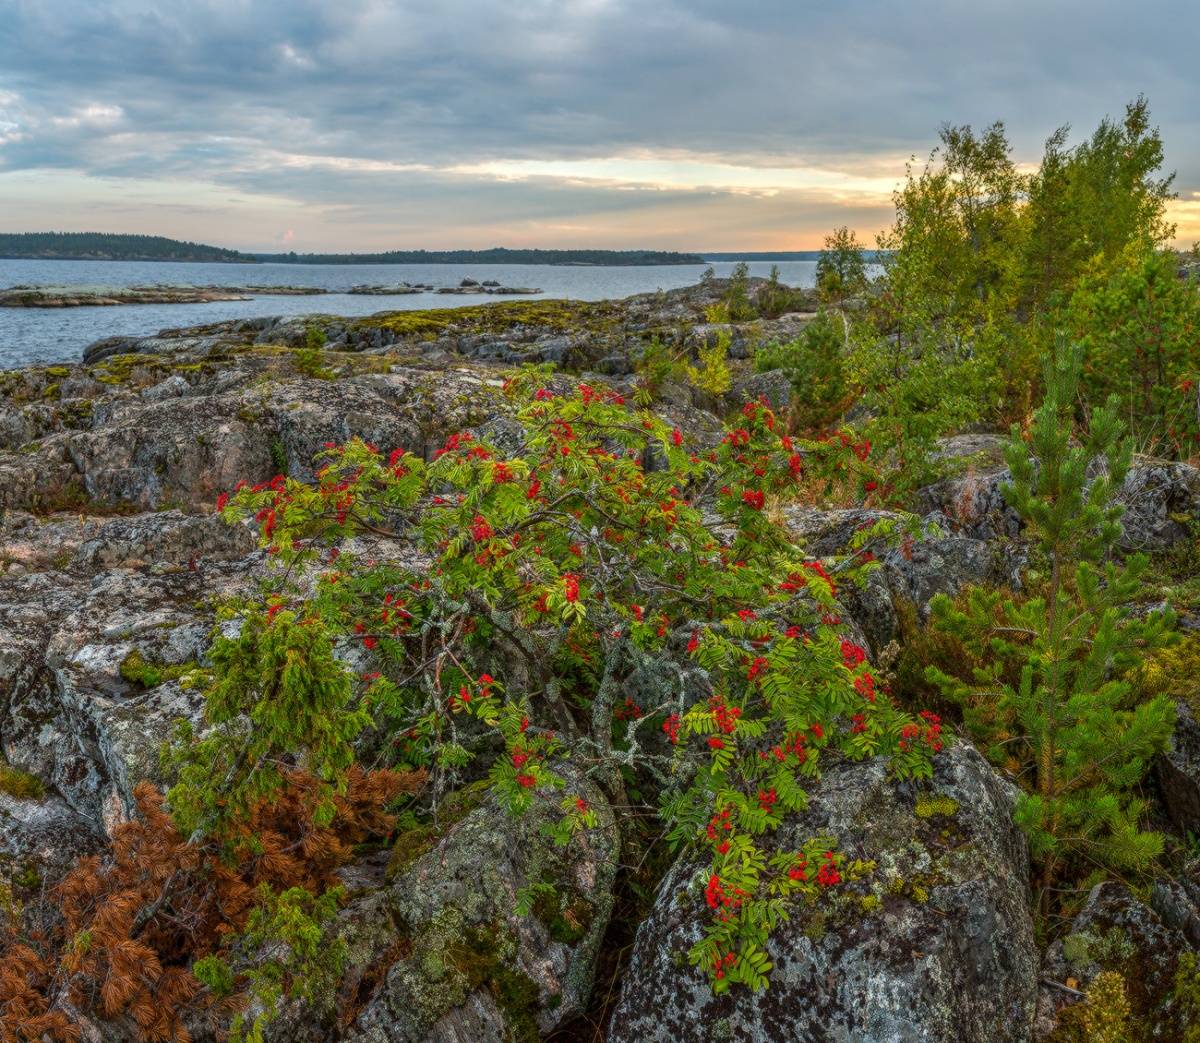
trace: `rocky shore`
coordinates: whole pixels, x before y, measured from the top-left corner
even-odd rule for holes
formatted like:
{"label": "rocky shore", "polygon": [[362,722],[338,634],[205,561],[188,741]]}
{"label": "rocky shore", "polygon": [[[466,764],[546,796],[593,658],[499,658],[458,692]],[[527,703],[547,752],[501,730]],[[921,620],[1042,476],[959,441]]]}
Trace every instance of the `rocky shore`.
{"label": "rocky shore", "polygon": [[[332,316],[242,320],[93,343],[80,363],[0,373],[0,738],[4,761],[32,787],[0,794],[0,887],[31,917],[65,867],[100,844],[134,810],[133,787],[141,779],[165,782],[157,752],[179,718],[197,719],[201,699],[185,677],[208,653],[218,600],[254,587],[267,564],[250,528],[224,525],[211,506],[220,492],[281,473],[308,479],[322,444],[356,437],[430,457],[452,431],[504,424],[503,371],[521,363],[548,363],[632,395],[635,365],[653,343],[690,358],[703,346],[727,340],[735,380],[723,396],[668,379],[652,408],[691,436],[714,443],[724,414],[760,396],[785,409],[792,389],[780,372],[754,373],[747,362],[756,344],[794,338],[814,316],[810,309],[756,322],[711,324],[705,314],[724,290],[720,282],[613,302],[523,301],[346,319]],[[696,878],[703,865],[685,856],[665,869],[621,961],[614,889],[621,853],[619,814],[582,774],[567,782],[600,815],[593,839],[558,856],[534,819],[510,819],[486,802],[467,806],[442,836],[388,866],[390,852],[370,854],[343,871],[350,899],[337,920],[361,979],[347,985],[359,998],[350,1023],[332,1024],[298,1001],[268,1031],[269,1040],[472,1043],[536,1039],[613,1000],[607,1038],[615,1043],[808,1040],[923,1043],[1074,1041],[1072,1010],[1096,975],[1115,970],[1138,982],[1141,1017],[1172,1027],[1171,986],[1182,957],[1200,948],[1200,858],[1141,893],[1114,882],[1095,887],[1063,943],[1041,944],[1028,905],[1029,849],[1012,816],[1015,785],[962,739],[937,758],[929,787],[894,781],[882,760],[832,765],[813,789],[807,813],[776,836],[781,851],[804,835],[834,834],[849,857],[870,865],[857,892],[814,921],[798,916],[770,937],[771,988],[714,997],[704,976],[682,956],[697,939]],[[1019,525],[1003,503],[997,435],[981,433],[943,443],[944,478],[921,491],[920,537],[901,549],[880,549],[881,568],[842,607],[877,664],[895,663],[910,619],[923,616],[933,595],[985,580],[1016,585],[1025,556]],[[1173,554],[1200,516],[1200,473],[1184,464],[1138,460],[1123,488],[1127,547]],[[1183,701],[1173,748],[1156,768],[1155,813],[1179,837],[1200,833],[1200,727]],[[547,859],[560,857],[589,916],[573,933],[515,913],[517,896]],[[813,556],[845,552],[862,526],[887,512],[794,505],[784,521]],[[489,959],[521,973],[519,998],[455,970],[446,953],[483,932]],[[321,371],[296,353],[322,332]],[[122,1041],[119,1028],[97,1022],[90,1040]],[[448,292],[532,292],[470,286]],[[617,969],[612,981],[595,982],[601,965]]]}

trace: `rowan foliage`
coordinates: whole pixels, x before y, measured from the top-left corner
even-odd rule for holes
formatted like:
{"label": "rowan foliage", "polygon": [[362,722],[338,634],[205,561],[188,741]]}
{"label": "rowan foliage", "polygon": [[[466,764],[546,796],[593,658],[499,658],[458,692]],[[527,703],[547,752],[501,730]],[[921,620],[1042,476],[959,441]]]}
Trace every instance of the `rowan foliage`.
{"label": "rowan foliage", "polygon": [[[805,786],[831,753],[857,758],[890,751],[897,772],[921,776],[940,741],[936,720],[912,720],[878,692],[862,649],[845,640],[834,588],[874,566],[844,562],[836,574],[804,556],[766,510],[768,500],[793,495],[799,483],[867,481],[869,447],[845,432],[821,441],[792,440],[763,403],[749,403],[717,446],[705,449],[605,388],[550,389],[540,374],[526,372],[506,385],[513,419],[500,442],[471,431],[452,435],[430,463],[399,450],[387,453],[360,441],[328,446],[314,485],[283,478],[240,492],[222,508],[229,519],[257,518],[263,544],[281,567],[266,604],[245,606],[242,636],[222,647],[222,679],[257,670],[264,629],[318,627],[341,652],[337,702],[355,722],[369,717],[375,748],[390,752],[394,766],[430,770],[435,794],[449,790],[473,760],[485,758],[492,790],[513,813],[563,785],[559,764],[577,758],[617,797],[634,771],[655,778],[674,844],[699,846],[711,859],[710,926],[692,958],[708,969],[716,986],[766,984],[766,934],[787,913],[791,897],[837,883],[837,856],[825,837],[787,855],[769,855],[758,838],[805,805]],[[554,836],[563,843],[596,821],[587,807],[568,799]],[[226,733],[220,764],[249,761],[249,739]],[[336,765],[325,781],[338,792],[337,762],[304,740],[302,762]],[[343,662],[353,655],[371,666],[355,677]],[[319,738],[334,746],[355,739],[351,730]],[[714,842],[713,816],[724,824]]]}

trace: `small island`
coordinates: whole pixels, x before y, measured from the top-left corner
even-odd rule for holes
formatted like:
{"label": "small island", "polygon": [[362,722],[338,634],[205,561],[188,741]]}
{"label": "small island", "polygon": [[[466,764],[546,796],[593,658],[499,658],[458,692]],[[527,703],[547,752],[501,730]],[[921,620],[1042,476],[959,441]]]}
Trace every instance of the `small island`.
{"label": "small island", "polygon": [[[144,304],[184,304],[226,301],[248,301],[261,296],[314,296],[339,292],[325,287],[279,285],[215,286],[158,285],[119,287],[69,286],[18,286],[0,289],[0,308],[58,308]],[[541,288],[504,286],[493,280],[481,282],[465,277],[458,285],[437,287],[430,284],[358,285],[343,291],[349,295],[392,296],[426,293],[461,295],[533,295],[542,293]]]}
{"label": "small island", "polygon": [[0,308],[58,308],[92,306],[110,306],[134,304],[175,304],[251,300],[255,295],[304,296],[325,294],[326,290],[319,287],[269,286],[224,287],[220,286],[174,286],[157,285],[121,287],[54,286],[16,286],[0,290]]}

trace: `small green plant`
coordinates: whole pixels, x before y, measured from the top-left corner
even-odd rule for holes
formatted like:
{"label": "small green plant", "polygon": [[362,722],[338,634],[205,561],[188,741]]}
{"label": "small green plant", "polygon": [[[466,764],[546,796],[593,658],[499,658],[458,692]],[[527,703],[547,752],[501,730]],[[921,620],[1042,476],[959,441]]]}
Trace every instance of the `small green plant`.
{"label": "small green plant", "polygon": [[966,724],[998,763],[1013,758],[1021,765],[1020,780],[1026,788],[1015,813],[1040,868],[1039,906],[1046,914],[1062,880],[1089,880],[1097,873],[1142,871],[1162,851],[1162,836],[1139,828],[1145,804],[1135,793],[1154,755],[1164,748],[1173,726],[1173,704],[1161,695],[1136,705],[1129,676],[1146,652],[1172,639],[1170,610],[1135,617],[1131,605],[1148,559],[1137,554],[1122,565],[1106,557],[1120,531],[1121,508],[1111,502],[1128,469],[1131,451],[1113,402],[1096,410],[1078,445],[1072,442],[1072,417],[1083,354],[1076,347],[1047,363],[1045,400],[1036,412],[1028,445],[1015,434],[1005,453],[1013,478],[1003,491],[1009,503],[1025,522],[1040,566],[1026,573],[1027,595],[1019,597],[975,587],[961,609],[943,595],[933,601],[934,625],[958,638],[978,665],[964,678],[930,666],[928,678],[963,708]]}
{"label": "small green plant", "polygon": [[806,302],[804,293],[786,285],[781,281],[780,273],[777,265],[773,265],[766,283],[759,287],[755,302],[758,314],[765,318],[776,318],[790,311],[802,309]]}
{"label": "small green plant", "polygon": [[11,766],[4,761],[0,759],[0,791],[15,798],[41,800],[45,794],[44,786],[38,777]]}
{"label": "small green plant", "polygon": [[334,372],[323,364],[323,350],[327,342],[327,336],[324,329],[315,325],[309,325],[306,330],[305,345],[292,352],[293,365],[297,372],[314,379],[330,380],[335,377]]}
{"label": "small green plant", "polygon": [[728,305],[724,300],[712,303],[705,308],[705,319],[707,323],[721,325],[731,322]]}
{"label": "small green plant", "polygon": [[[263,1043],[265,1027],[276,1017],[284,997],[303,999],[318,1009],[330,1007],[349,952],[345,940],[329,937],[324,925],[334,917],[345,893],[341,887],[330,888],[317,898],[302,888],[291,888],[277,895],[264,886],[239,943],[247,953],[246,990],[256,1010],[235,1015],[230,1028],[229,1043]],[[218,958],[211,958],[205,966],[196,965],[197,976],[219,994],[232,980],[231,968]],[[265,948],[274,955],[264,959],[260,954]]]}
{"label": "small green plant", "polygon": [[719,331],[711,342],[700,348],[698,352],[698,365],[688,365],[686,370],[690,383],[700,390],[714,396],[719,396],[727,393],[732,385],[732,374],[728,364],[728,353],[731,337],[727,331]]}
{"label": "small green plant", "polygon": [[353,740],[371,718],[353,695],[351,673],[335,656],[330,634],[314,619],[272,604],[240,615],[240,631],[235,638],[218,637],[210,653],[217,675],[205,694],[209,730],[199,738],[185,722],[180,724],[175,746],[165,754],[179,778],[168,794],[173,817],[185,835],[224,833],[224,826],[261,800],[269,799],[283,783],[282,764],[299,763],[322,783],[313,817],[320,826],[329,822],[333,813],[332,797],[343,787],[345,775],[354,761]]}
{"label": "small green plant", "polygon": [[269,444],[269,450],[274,470],[276,474],[280,474],[287,475],[289,469],[286,449],[281,438],[277,436],[273,436]]}
{"label": "small green plant", "polygon": [[663,383],[673,379],[684,379],[687,374],[687,366],[681,361],[680,353],[674,352],[659,336],[655,336],[644,347],[636,366],[637,378],[634,394],[635,402],[641,406],[648,406],[655,400]]}
{"label": "small green plant", "polygon": [[134,649],[128,653],[119,666],[120,676],[128,682],[147,689],[155,687],[167,681],[176,680],[195,669],[196,664],[192,662],[181,664],[154,663],[146,659],[138,650]]}
{"label": "small green plant", "polygon": [[1118,972],[1104,971],[1097,975],[1088,987],[1082,1021],[1089,1043],[1128,1043],[1131,1037],[1131,1010],[1123,977]]}
{"label": "small green plant", "polygon": [[748,264],[740,262],[733,268],[723,302],[730,322],[742,322],[751,321],[758,317],[757,311],[750,297]]}
{"label": "small green plant", "polygon": [[1195,952],[1185,952],[1180,958],[1172,990],[1175,1001],[1178,1006],[1178,1022],[1185,1030],[1180,1043],[1200,1043],[1200,969]]}

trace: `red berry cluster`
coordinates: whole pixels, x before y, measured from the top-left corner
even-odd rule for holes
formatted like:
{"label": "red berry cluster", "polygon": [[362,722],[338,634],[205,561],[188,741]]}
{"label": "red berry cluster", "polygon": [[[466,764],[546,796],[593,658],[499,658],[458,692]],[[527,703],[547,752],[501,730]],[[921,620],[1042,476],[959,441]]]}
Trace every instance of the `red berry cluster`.
{"label": "red berry cluster", "polygon": [[933,752],[939,752],[943,747],[943,741],[941,737],[941,720],[938,715],[930,711],[922,711],[919,715],[923,723],[914,722],[906,725],[901,729],[899,745],[902,751],[908,751],[914,743],[922,743]]}

